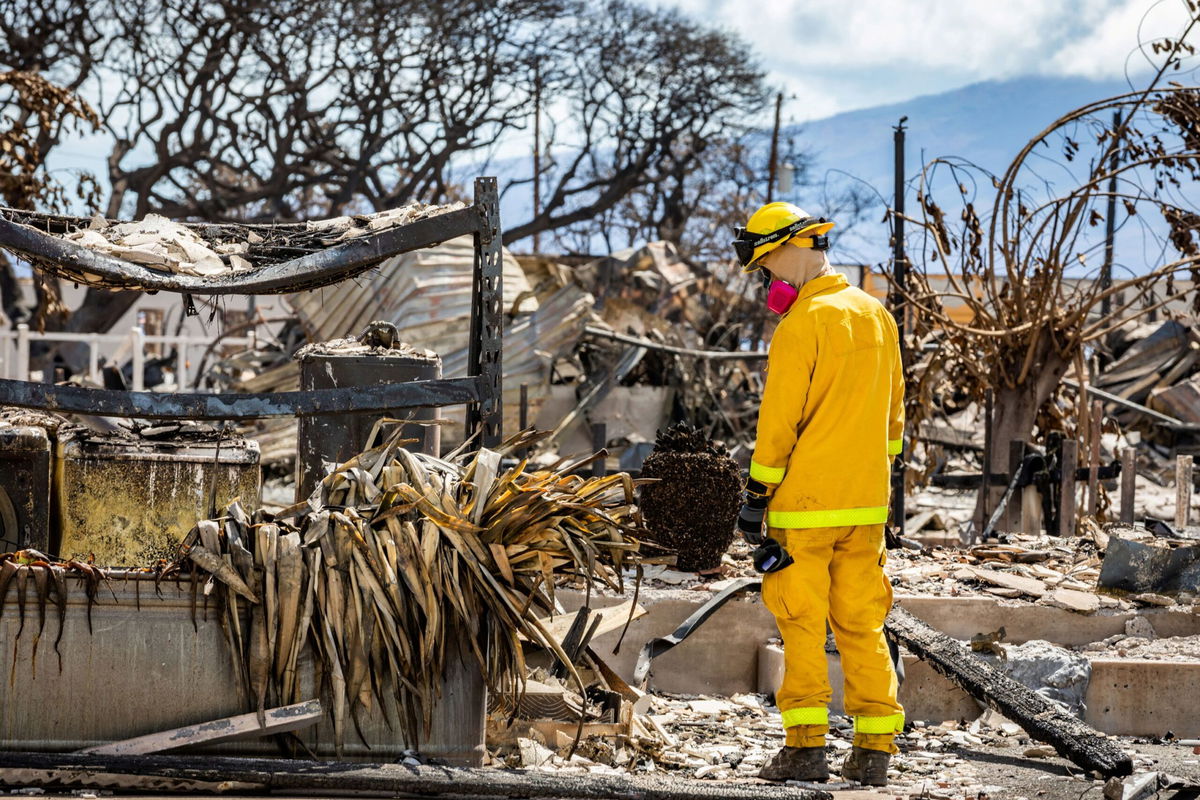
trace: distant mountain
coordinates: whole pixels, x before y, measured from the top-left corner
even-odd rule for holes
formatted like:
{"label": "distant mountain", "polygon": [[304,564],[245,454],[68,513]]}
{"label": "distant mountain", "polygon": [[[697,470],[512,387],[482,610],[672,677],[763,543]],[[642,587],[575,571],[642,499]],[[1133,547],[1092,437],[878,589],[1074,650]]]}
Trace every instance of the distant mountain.
{"label": "distant mountain", "polygon": [[[1097,82],[1083,79],[1026,77],[978,83],[940,94],[917,97],[894,104],[848,112],[790,127],[785,133],[795,137],[798,149],[815,155],[810,178],[820,183],[831,169],[842,170],[869,183],[890,202],[893,195],[893,128],[901,116],[908,116],[906,172],[910,180],[918,175],[922,164],[936,157],[959,156],[993,172],[1001,172],[1023,146],[1062,114],[1089,102],[1129,91],[1124,81]],[[844,249],[860,254],[861,260],[872,261],[886,259],[887,233],[883,225],[863,224]],[[813,191],[798,187],[793,198],[816,214],[819,200]]]}

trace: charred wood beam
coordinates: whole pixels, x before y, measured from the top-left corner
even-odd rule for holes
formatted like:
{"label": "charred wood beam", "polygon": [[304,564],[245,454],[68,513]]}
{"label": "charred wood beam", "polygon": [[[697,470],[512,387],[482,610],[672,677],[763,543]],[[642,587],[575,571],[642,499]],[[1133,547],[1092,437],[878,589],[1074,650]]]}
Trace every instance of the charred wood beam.
{"label": "charred wood beam", "polygon": [[225,420],[245,420],[269,417],[336,413],[381,412],[405,408],[432,407],[479,402],[485,395],[480,378],[456,378],[387,385],[255,394],[220,394],[133,392],[41,384],[0,378],[0,404],[63,413],[75,413],[113,417]]}
{"label": "charred wood beam", "polygon": [[[1200,425],[1185,422],[1145,406],[1102,390],[1088,384],[1086,388],[1088,394],[1101,400],[1112,403],[1137,412],[1149,417],[1158,424],[1171,430],[1179,432],[1193,432],[1200,431]],[[1075,381],[1064,378],[1062,383],[1072,389],[1079,390],[1081,385]]]}
{"label": "charred wood beam", "polygon": [[617,775],[578,776],[517,770],[302,761],[199,756],[108,756],[13,752],[0,752],[0,786],[54,789],[118,789],[154,792],[314,793],[323,795],[349,793],[372,796],[446,796],[514,798],[557,798],[587,800],[832,800],[829,792],[782,785],[740,784]]}
{"label": "charred wood beam", "polygon": [[935,630],[901,608],[893,608],[885,624],[885,630],[898,639],[910,652],[929,662],[932,667],[971,695],[1020,725],[1032,737],[1050,744],[1063,756],[1083,768],[1101,773],[1107,777],[1132,774],[1132,761],[1116,742],[1074,717],[1063,708],[1015,681],[973,655],[957,641]]}
{"label": "charred wood beam", "polygon": [[324,286],[359,274],[400,253],[436,245],[459,236],[481,232],[485,223],[483,212],[477,206],[436,215],[374,234],[350,240],[344,244],[246,273],[215,277],[203,277],[170,273],[107,255],[0,217],[0,247],[33,261],[54,263],[54,271],[89,285],[101,284],[145,291],[164,291],[203,295],[243,294],[248,295],[287,293]]}

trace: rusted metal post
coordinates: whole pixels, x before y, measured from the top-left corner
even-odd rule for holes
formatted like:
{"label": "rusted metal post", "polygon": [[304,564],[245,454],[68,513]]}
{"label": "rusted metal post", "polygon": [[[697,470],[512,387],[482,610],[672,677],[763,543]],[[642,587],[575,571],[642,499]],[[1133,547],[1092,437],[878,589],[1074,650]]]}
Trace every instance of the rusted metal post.
{"label": "rusted metal post", "polygon": [[1177,459],[1176,474],[1176,498],[1175,525],[1176,529],[1181,529],[1187,526],[1190,520],[1190,509],[1193,485],[1193,455],[1179,455]]}
{"label": "rusted metal post", "polygon": [[984,443],[982,477],[981,489],[982,497],[981,516],[982,520],[988,519],[991,509],[992,487],[991,479],[992,471],[992,453],[993,449],[992,434],[993,402],[993,390],[989,388],[985,393]]}
{"label": "rusted metal post", "polygon": [[528,384],[522,383],[519,388],[519,426],[522,431],[528,428]]}
{"label": "rusted metal post", "polygon": [[1136,474],[1136,448],[1128,447],[1121,452],[1121,478],[1120,523],[1125,524],[1132,524],[1134,520],[1135,486]]}
{"label": "rusted metal post", "polygon": [[[1008,464],[1008,479],[1010,483],[1017,472],[1021,469],[1021,465],[1024,458],[1026,446],[1025,442],[1020,440],[1010,440]],[[1021,502],[1018,495],[1010,497],[1007,505],[1004,510],[1004,531],[1009,532],[1015,531],[1021,520]]]}
{"label": "rusted metal post", "polygon": [[1095,400],[1091,405],[1089,466],[1088,489],[1088,514],[1093,518],[1097,516],[1099,505],[1099,472],[1101,425],[1103,414],[1103,406],[1101,401]]}
{"label": "rusted metal post", "polygon": [[1065,439],[1062,443],[1060,467],[1060,503],[1058,536],[1069,537],[1075,535],[1076,497],[1076,472],[1078,465],[1078,442],[1073,439]]}
{"label": "rusted metal post", "polygon": [[468,359],[468,376],[480,376],[484,395],[480,402],[468,409],[466,436],[480,432],[479,446],[493,448],[502,442],[502,338],[503,316],[502,257],[497,180],[491,177],[482,177],[475,180],[475,210],[480,216],[480,230],[475,235],[475,259]]}
{"label": "rusted metal post", "polygon": [[[892,217],[893,255],[893,280],[894,286],[891,299],[891,307],[898,329],[900,354],[902,365],[909,362],[905,351],[907,267],[904,236],[905,192],[905,122],[908,117],[902,117],[894,128],[894,205]],[[906,522],[905,495],[906,483],[905,454],[902,443],[902,452],[892,461],[891,487],[892,523],[903,532]]]}

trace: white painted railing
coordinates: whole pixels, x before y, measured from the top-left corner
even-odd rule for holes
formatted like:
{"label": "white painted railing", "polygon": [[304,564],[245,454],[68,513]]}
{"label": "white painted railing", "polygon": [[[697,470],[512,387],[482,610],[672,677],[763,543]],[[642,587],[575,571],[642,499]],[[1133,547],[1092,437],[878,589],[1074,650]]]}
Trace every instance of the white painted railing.
{"label": "white painted railing", "polygon": [[[115,347],[107,359],[108,364],[120,365],[128,358],[132,359],[132,390],[145,391],[144,372],[147,345],[161,345],[164,350],[176,349],[175,383],[179,390],[190,388],[193,382],[188,374],[191,350],[199,348],[202,353],[214,340],[210,337],[178,335],[146,335],[140,326],[135,326],[127,333],[101,333],[41,332],[31,331],[27,324],[19,324],[15,330],[0,331],[0,375],[8,379],[33,380],[30,369],[30,347],[32,342],[80,343],[88,346],[88,376],[94,383],[101,383],[99,363],[104,346]],[[254,346],[255,336],[221,339],[221,346]]]}

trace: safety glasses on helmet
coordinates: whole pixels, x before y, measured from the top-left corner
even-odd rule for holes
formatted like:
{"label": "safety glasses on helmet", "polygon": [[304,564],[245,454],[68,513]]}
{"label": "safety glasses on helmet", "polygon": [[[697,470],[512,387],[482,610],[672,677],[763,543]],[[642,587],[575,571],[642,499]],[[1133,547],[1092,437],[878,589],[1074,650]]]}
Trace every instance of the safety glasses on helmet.
{"label": "safety glasses on helmet", "polygon": [[[755,251],[763,245],[785,240],[799,231],[827,222],[824,218],[809,217],[767,234],[752,233],[741,227],[735,228],[735,238],[731,243],[742,267],[748,267],[753,260]],[[817,250],[827,250],[829,246],[828,237],[824,235],[813,235],[811,247]]]}

